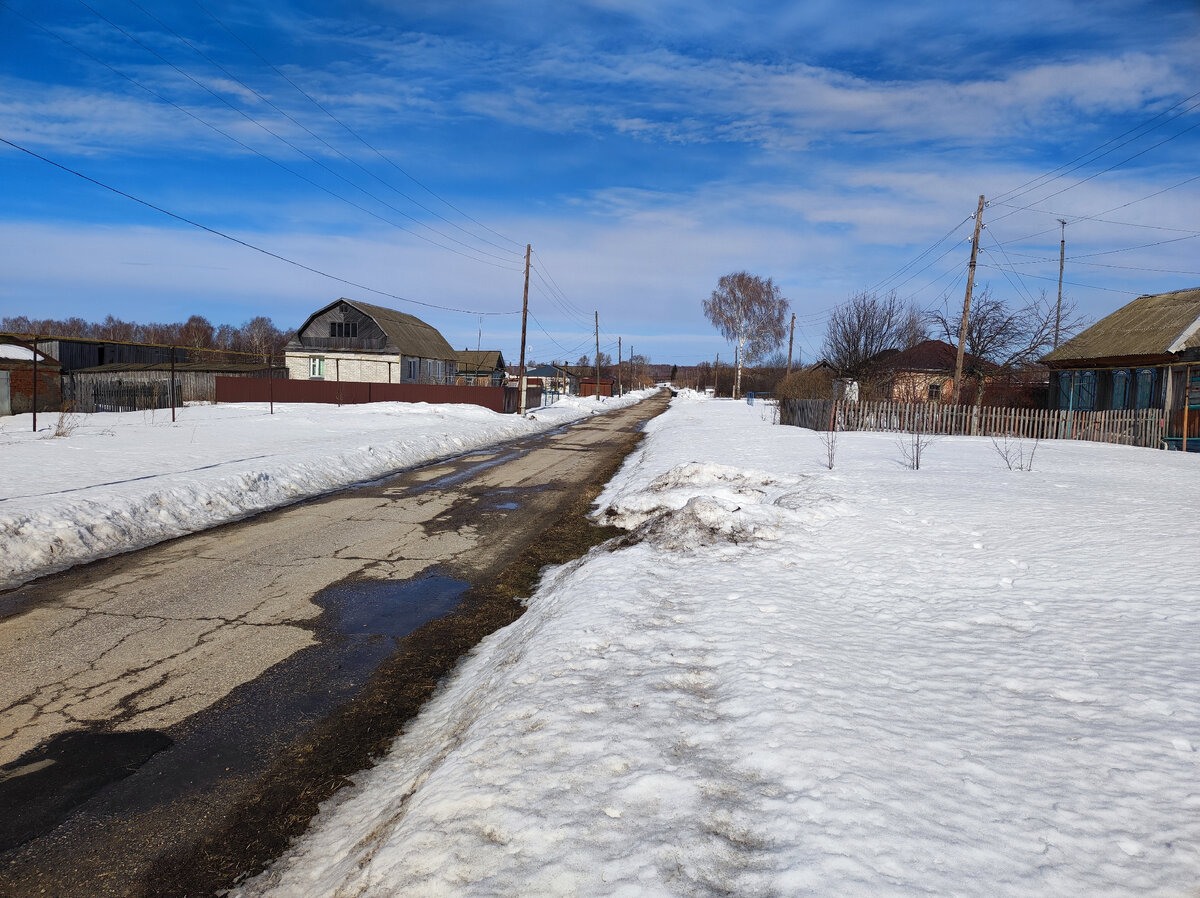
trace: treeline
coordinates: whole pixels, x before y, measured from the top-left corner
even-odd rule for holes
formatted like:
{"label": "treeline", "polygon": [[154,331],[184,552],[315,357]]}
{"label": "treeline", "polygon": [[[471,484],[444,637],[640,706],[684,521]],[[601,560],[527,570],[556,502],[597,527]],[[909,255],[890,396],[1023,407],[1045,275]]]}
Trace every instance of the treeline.
{"label": "treeline", "polygon": [[263,316],[253,318],[238,326],[227,324],[215,325],[202,316],[192,315],[186,322],[145,324],[121,320],[110,315],[100,322],[91,322],[78,317],[66,319],[37,319],[26,316],[9,316],[0,318],[0,332],[28,336],[79,338],[185,347],[189,349],[254,355],[264,360],[282,354],[284,345],[294,336],[294,330],[283,331],[276,327],[270,318]]}

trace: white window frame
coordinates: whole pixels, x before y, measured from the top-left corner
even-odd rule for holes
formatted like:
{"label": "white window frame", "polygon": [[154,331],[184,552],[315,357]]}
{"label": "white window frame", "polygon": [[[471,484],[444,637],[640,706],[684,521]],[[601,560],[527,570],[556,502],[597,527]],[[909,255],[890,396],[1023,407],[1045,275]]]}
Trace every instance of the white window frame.
{"label": "white window frame", "polygon": [[325,371],[325,363],[326,359],[323,357],[310,357],[309,376],[310,379],[324,379]]}

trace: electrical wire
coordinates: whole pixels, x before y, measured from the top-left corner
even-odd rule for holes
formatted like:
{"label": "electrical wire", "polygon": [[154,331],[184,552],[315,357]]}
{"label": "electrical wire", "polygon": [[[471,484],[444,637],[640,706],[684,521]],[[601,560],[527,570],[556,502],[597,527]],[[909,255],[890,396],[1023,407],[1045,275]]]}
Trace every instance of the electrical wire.
{"label": "electrical wire", "polygon": [[[75,1],[131,41],[191,82],[228,108],[304,157],[332,176],[352,187],[400,215],[475,253],[493,258],[509,261],[484,250],[472,247],[420,221],[406,212],[381,199],[332,169],[291,141],[269,128],[151,48],[83,0]],[[255,150],[256,154],[276,164],[281,168],[332,196],[390,225],[398,228],[435,246],[482,263],[513,270],[517,269],[497,265],[445,246],[418,233],[403,227],[324,187]],[[243,142],[214,127],[215,131],[243,146],[249,148]]]}
{"label": "electrical wire", "polygon": [[[218,69],[228,78],[255,96],[258,100],[267,105],[315,139],[335,154],[384,186],[418,207],[467,235],[512,256],[520,255],[517,251],[508,249],[470,232],[425,206],[375,174],[324,139],[271,100],[240,79],[221,64],[134,0],[126,0],[132,5],[202,58]],[[456,239],[410,216],[414,222],[447,239]]]}
{"label": "electrical wire", "polygon": [[91,177],[0,136],[0,142],[71,175],[188,225],[322,277],[381,296],[425,307],[466,314],[495,316],[506,315],[519,315],[520,311],[499,312],[462,309],[413,299],[377,289],[334,275],[292,259],[170,211]]}
{"label": "electrical wire", "polygon": [[310,102],[314,106],[382,160],[427,193],[466,219],[498,237],[518,247],[523,245],[470,216],[431,189],[395,163],[328,109],[262,55],[197,0],[192,0],[193,4],[208,16],[219,26],[271,70]]}

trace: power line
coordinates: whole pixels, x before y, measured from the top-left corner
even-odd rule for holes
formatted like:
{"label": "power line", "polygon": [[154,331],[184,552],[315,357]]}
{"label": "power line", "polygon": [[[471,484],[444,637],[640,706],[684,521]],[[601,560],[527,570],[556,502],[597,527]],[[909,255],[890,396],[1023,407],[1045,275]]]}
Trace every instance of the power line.
{"label": "power line", "polygon": [[[1135,296],[1141,295],[1140,293],[1133,291],[1122,290],[1074,282],[1064,281],[1062,283],[1084,288]],[[1026,274],[1023,276],[1028,277],[1057,282],[1057,277],[1046,276],[1031,274]],[[991,268],[995,270],[1003,271],[1004,269],[1000,266],[983,263],[978,263],[983,267]]]}
{"label": "power line", "polygon": [[438,194],[400,167],[334,114],[279,69],[262,56],[258,51],[233,31],[197,0],[191,1],[219,26],[323,113],[371,151],[383,161],[419,187],[467,220],[481,227],[498,237],[518,247],[523,245],[475,219]]}
{"label": "power line", "polygon": [[[251,93],[259,100],[269,106],[341,158],[395,193],[464,234],[511,255],[520,254],[470,232],[409,196],[350,157],[309,128],[271,100],[240,79],[221,64],[134,0],[127,1],[175,37],[202,58],[214,66],[230,79]],[[450,240],[454,238],[409,216],[413,221]]]}
{"label": "power line", "polygon": [[1010,190],[993,197],[993,202],[1006,201],[1032,191],[1036,182],[1045,180],[1041,186],[1066,175],[1088,163],[1096,160],[1147,133],[1165,125],[1200,105],[1194,104],[1161,123],[1091,159],[1086,158],[1124,137],[1141,129],[1178,108],[1200,97],[1200,91],[1181,100],[1149,119],[1132,127],[1069,161]]}
{"label": "power line", "polygon": [[[323,170],[379,203],[415,223],[475,253],[506,261],[510,261],[483,250],[472,247],[420,221],[406,212],[381,199],[329,167],[286,138],[282,136],[230,102],[184,70],[167,59],[91,6],[84,0],[75,1],[128,39],[187,79],[231,110],[304,157]],[[322,186],[254,149],[255,153],[330,195],[388,224],[441,248],[485,264],[494,264],[448,247],[397,224]],[[249,149],[243,142],[214,127],[215,131]]]}
{"label": "power line", "polygon": [[444,246],[383,217],[372,211],[330,190],[228,133],[85,50],[50,29],[31,19],[0,0],[0,5],[42,31],[51,36],[162,102],[170,106],[246,150],[315,188],[387,224],[443,249],[481,263],[506,270],[515,271],[519,270],[470,256],[452,248]]}
{"label": "power line", "polygon": [[307,265],[172,212],[61,164],[0,136],[0,142],[56,168],[178,221],[309,272],[374,294],[425,307],[473,315],[518,315],[520,311],[496,312],[462,309],[416,300],[366,286]]}

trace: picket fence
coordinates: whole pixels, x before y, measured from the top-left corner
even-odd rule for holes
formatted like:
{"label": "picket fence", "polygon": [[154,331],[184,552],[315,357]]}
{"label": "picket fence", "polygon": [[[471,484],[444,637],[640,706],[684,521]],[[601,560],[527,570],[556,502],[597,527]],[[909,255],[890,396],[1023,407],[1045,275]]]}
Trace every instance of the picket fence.
{"label": "picket fence", "polygon": [[779,423],[822,431],[916,432],[934,434],[1046,439],[1082,440],[1156,448],[1164,447],[1165,415],[1162,409],[1107,411],[1045,410],[880,401],[849,402],[845,401],[784,399],[780,401]]}

